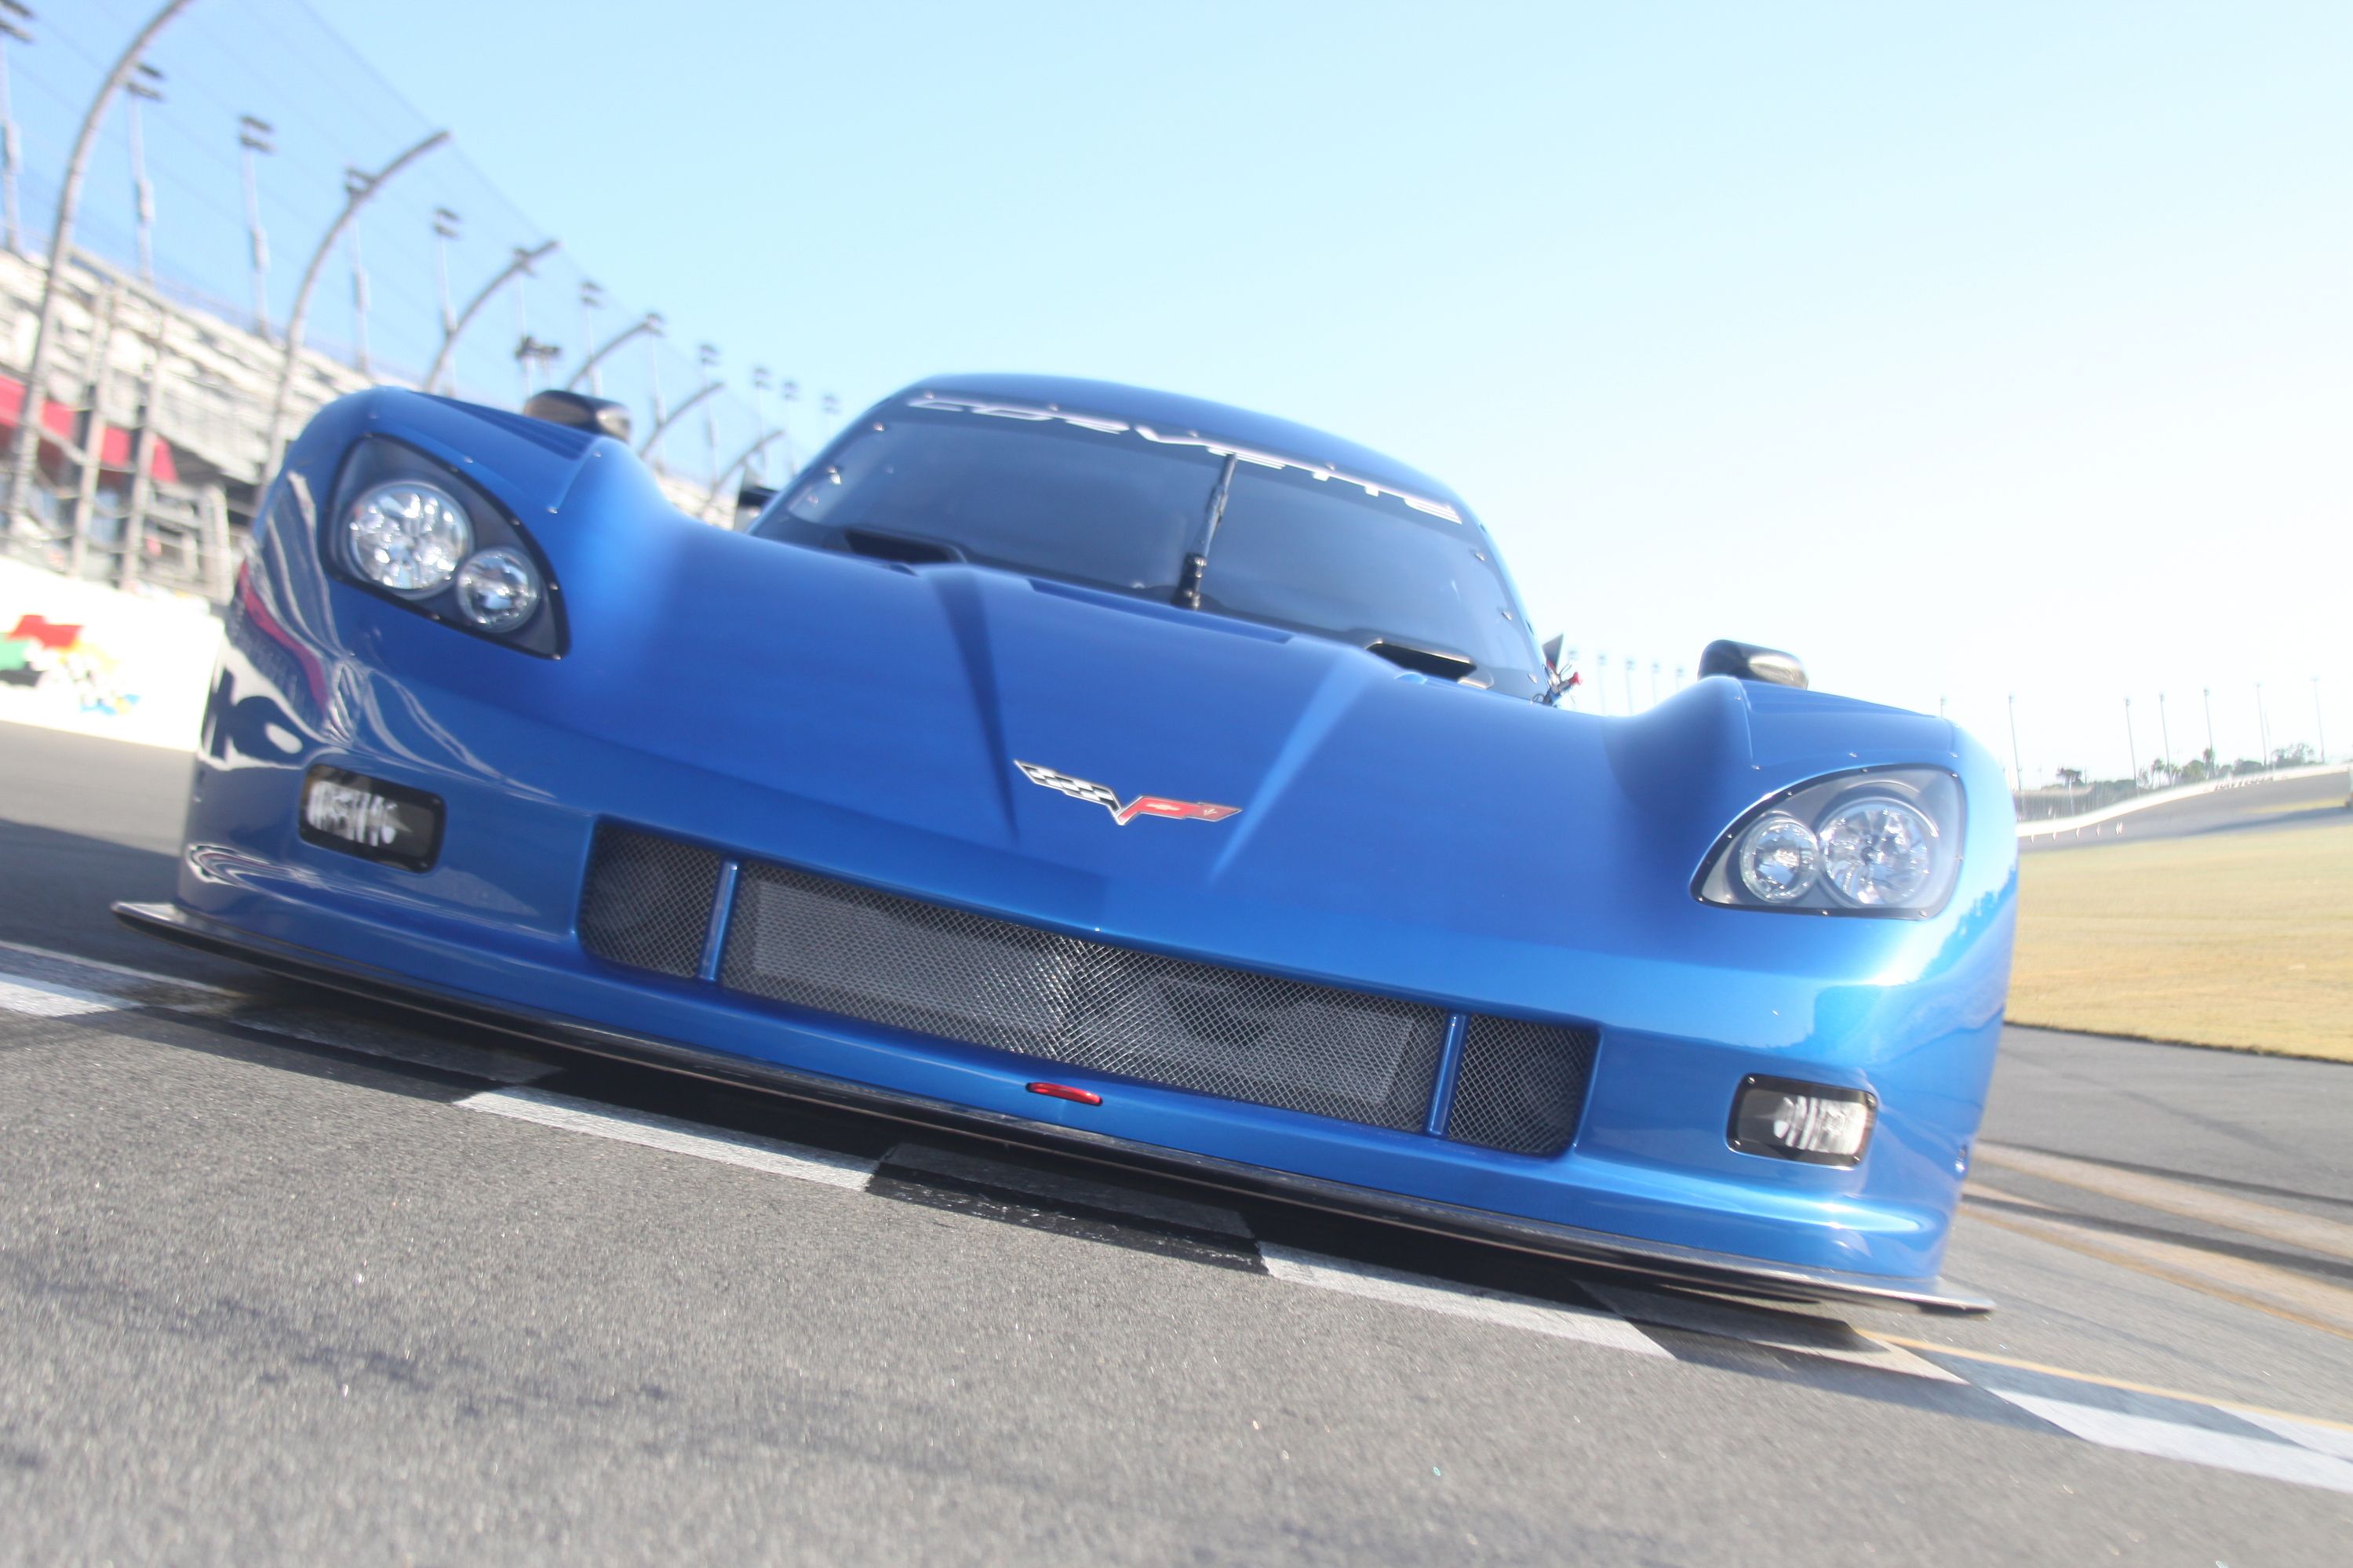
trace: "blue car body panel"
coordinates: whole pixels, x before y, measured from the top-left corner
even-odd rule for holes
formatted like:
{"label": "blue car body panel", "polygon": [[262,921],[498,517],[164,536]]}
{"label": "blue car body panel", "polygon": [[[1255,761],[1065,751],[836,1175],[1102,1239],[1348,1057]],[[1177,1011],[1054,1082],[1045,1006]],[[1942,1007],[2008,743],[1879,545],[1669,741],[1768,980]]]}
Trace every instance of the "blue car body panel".
{"label": "blue car body panel", "polygon": [[[689,521],[619,443],[499,411],[382,389],[324,408],[291,448],[231,614],[197,770],[176,901],[187,917],[465,996],[1127,1144],[1771,1266],[1933,1289],[1988,1086],[2007,985],[2016,868],[2010,799],[1998,764],[1945,721],[1807,691],[1713,677],[1630,719],[1574,712],[1417,675],[1342,643],[977,566],[903,564],[779,543]],[[1092,1107],[1033,1095],[1038,1059],[757,1001],[709,983],[632,973],[589,955],[576,931],[593,836],[605,821],[1098,942],[1481,1013],[1592,1026],[1601,1042],[1574,1142],[1556,1157],[1532,1156],[1070,1069],[1050,1076],[1103,1095]],[[319,522],[347,451],[367,437],[391,437],[466,476],[522,523],[560,584],[567,647],[540,658],[448,628],[333,577],[322,567]],[[1693,880],[1725,828],[1768,794],[1843,770],[1898,764],[1942,766],[1963,783],[1967,852],[1951,898],[1926,919],[1809,918],[1702,903]],[[420,874],[305,843],[296,829],[304,772],[322,763],[432,793],[446,802],[447,831],[435,866]],[[955,378],[958,391],[1109,409],[1305,458],[1459,506],[1434,480],[1315,432],[1184,399],[1033,377]],[[1772,1160],[1730,1148],[1725,1124],[1736,1087],[1754,1073],[1870,1089],[1880,1109],[1867,1156],[1852,1169]],[[1017,759],[1137,793],[1240,806],[1229,822],[1134,822],[1024,780]]]}

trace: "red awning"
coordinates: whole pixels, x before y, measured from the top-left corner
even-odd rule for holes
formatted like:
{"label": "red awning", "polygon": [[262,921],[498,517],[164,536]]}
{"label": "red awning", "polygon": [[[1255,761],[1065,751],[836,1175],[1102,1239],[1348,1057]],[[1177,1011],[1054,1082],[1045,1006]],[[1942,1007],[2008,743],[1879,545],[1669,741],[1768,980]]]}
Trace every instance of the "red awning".
{"label": "red awning", "polygon": [[[100,443],[99,462],[102,468],[127,473],[131,470],[133,438],[132,431],[110,425],[105,427]],[[20,421],[25,397],[24,383],[16,378],[0,374],[0,426],[12,434]],[[46,432],[69,442],[75,440],[78,412],[50,398],[42,408],[41,426]],[[159,437],[153,445],[151,465],[151,476],[160,482],[175,483],[179,478],[171,444]]]}

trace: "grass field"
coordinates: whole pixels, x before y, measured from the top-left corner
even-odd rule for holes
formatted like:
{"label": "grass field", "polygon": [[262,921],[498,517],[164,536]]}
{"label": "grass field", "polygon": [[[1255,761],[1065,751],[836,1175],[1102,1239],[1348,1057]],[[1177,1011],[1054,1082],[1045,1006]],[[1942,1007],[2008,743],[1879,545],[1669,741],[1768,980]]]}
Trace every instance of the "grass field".
{"label": "grass field", "polygon": [[2353,816],[2317,824],[2029,854],[2021,858],[2019,937],[2008,1016],[2013,1023],[2353,1060]]}

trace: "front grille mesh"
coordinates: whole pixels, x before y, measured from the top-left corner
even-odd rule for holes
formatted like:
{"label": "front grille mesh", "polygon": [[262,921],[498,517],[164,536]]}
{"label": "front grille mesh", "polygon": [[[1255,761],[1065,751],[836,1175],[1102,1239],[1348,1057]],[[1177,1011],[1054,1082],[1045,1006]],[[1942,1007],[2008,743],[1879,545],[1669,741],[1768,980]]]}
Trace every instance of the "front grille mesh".
{"label": "front grille mesh", "polygon": [[607,826],[596,834],[586,879],[579,925],[582,942],[592,955],[614,963],[682,978],[698,975],[721,873],[722,857],[715,852],[670,839]]}
{"label": "front grille mesh", "polygon": [[1475,1015],[1469,1019],[1444,1135],[1451,1139],[1512,1152],[1549,1155],[1564,1151],[1576,1131],[1599,1041],[1594,1030],[1569,1026]]}
{"label": "front grille mesh", "polygon": [[1230,1099],[1404,1130],[1423,1126],[1448,1019],[1442,1009],[1103,944],[822,879],[779,866],[745,864],[720,973],[728,987],[812,1009]]}
{"label": "front grille mesh", "polygon": [[[1409,1131],[1424,1130],[1450,1017],[1442,1008],[1111,945],[868,889],[774,864],[745,860],[740,868],[717,980],[735,992],[836,1016],[1214,1096]],[[609,825],[598,829],[586,880],[579,926],[583,945],[597,959],[684,979],[699,976],[723,868],[719,852]],[[1563,1151],[1576,1131],[1599,1039],[1592,1028],[1472,1015],[1443,1136],[1500,1151],[1548,1156]]]}

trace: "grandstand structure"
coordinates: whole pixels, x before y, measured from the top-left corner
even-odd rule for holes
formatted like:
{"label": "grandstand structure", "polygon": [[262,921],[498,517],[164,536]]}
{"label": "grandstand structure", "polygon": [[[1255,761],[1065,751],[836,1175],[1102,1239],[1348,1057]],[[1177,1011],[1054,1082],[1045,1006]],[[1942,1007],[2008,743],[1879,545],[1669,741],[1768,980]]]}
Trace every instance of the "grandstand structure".
{"label": "grandstand structure", "polygon": [[[221,603],[281,441],[325,401],[375,384],[407,385],[512,407],[538,387],[570,383],[629,404],[639,442],[672,501],[691,515],[732,524],[739,482],[779,483],[797,455],[786,422],[797,389],[760,366],[746,367],[747,395],[726,385],[726,357],[710,342],[681,350],[655,311],[627,309],[298,0],[186,9],[150,41],[96,124],[69,247],[53,258],[54,217],[82,119],[153,8],[153,0],[90,0],[87,5],[8,6],[0,41],[0,122],[6,233],[0,235],[0,451],[29,419],[38,431],[32,473],[0,517],[0,553],[74,576],[134,588],[185,590]],[[26,387],[53,262],[57,284],[37,389]]]}

